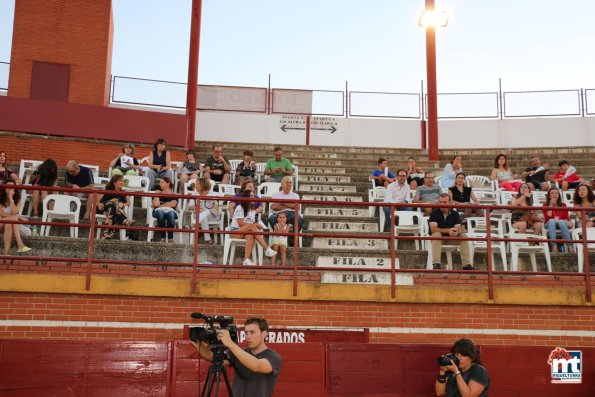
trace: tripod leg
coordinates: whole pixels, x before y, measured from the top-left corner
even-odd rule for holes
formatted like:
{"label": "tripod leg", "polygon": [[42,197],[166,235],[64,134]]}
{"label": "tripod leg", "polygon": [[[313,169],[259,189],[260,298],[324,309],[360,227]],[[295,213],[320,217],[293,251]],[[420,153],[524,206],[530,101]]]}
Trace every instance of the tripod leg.
{"label": "tripod leg", "polygon": [[215,373],[209,370],[207,377],[207,378],[203,387],[203,392],[202,390],[201,397],[203,397],[210,396],[212,390],[214,378]]}
{"label": "tripod leg", "polygon": [[231,390],[229,379],[226,370],[225,366],[223,369],[223,376],[225,381],[226,387],[229,397],[233,397],[232,388]]}

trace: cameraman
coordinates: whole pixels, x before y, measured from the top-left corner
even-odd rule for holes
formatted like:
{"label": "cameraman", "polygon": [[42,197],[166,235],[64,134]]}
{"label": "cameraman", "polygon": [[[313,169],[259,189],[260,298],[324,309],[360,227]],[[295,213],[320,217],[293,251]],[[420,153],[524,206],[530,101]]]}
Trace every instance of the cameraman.
{"label": "cameraman", "polygon": [[[248,347],[244,349],[233,342],[227,329],[217,329],[217,336],[219,340],[228,350],[228,360],[224,360],[226,365],[232,365],[236,373],[233,381],[232,392],[234,397],[272,397],[281,366],[281,356],[276,352],[266,346],[265,339],[268,333],[268,322],[261,318],[251,317],[246,320],[244,329]],[[200,357],[209,361],[213,360],[213,353],[206,342],[201,343],[191,342],[198,352]]]}
{"label": "cameraman", "polygon": [[486,369],[481,365],[480,354],[471,339],[464,338],[456,341],[451,349],[451,353],[455,355],[459,361],[458,367],[452,359],[450,360],[451,364],[447,366],[440,366],[440,372],[436,379],[435,390],[437,396],[456,397],[487,397],[489,386],[489,376]]}

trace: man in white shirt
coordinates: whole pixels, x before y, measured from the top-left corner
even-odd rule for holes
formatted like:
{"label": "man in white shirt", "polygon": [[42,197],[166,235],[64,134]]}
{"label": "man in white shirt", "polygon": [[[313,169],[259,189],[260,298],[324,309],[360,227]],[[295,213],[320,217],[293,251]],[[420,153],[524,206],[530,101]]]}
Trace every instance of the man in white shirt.
{"label": "man in white shirt", "polygon": [[[397,180],[391,183],[387,186],[386,195],[384,201],[386,203],[405,203],[409,202],[410,196],[410,186],[406,183],[407,179],[407,172],[400,168],[397,173]],[[385,231],[389,231],[391,222],[391,207],[383,207],[385,218]],[[395,210],[409,210],[409,208],[395,208]]]}
{"label": "man in white shirt", "polygon": [[[268,220],[272,231],[277,221],[277,217],[280,212],[284,212],[286,213],[289,225],[293,225],[296,211],[299,211],[300,207],[300,203],[290,202],[276,202],[271,204],[271,214]],[[271,198],[273,199],[288,200],[299,200],[300,196],[296,193],[292,191],[293,181],[291,176],[284,176],[281,181],[281,191],[273,194]],[[301,214],[299,216],[299,231],[302,230],[304,220]]]}

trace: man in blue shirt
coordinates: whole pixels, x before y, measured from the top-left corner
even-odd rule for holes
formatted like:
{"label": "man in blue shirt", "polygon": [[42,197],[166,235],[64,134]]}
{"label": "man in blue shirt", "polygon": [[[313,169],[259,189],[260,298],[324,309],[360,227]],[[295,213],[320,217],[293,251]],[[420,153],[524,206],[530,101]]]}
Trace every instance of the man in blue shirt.
{"label": "man in blue shirt", "polygon": [[[78,164],[77,160],[71,160],[66,164],[65,180],[64,187],[76,189],[94,189],[94,179],[92,170],[89,168]],[[88,220],[90,217],[90,213],[92,206],[88,199],[92,195],[88,193],[77,194],[87,196],[87,201],[86,210],[82,219]]]}

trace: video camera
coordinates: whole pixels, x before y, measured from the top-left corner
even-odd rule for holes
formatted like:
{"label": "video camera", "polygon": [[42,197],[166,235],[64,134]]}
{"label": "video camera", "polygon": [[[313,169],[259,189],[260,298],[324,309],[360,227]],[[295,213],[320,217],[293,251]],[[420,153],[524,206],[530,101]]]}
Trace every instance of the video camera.
{"label": "video camera", "polygon": [[233,342],[238,343],[238,330],[236,326],[232,324],[234,320],[232,316],[208,316],[202,313],[192,313],[191,317],[195,319],[203,319],[205,322],[202,326],[190,327],[190,340],[196,342],[206,342],[210,345],[218,345],[220,342],[217,337],[217,330],[223,329],[227,329]]}
{"label": "video camera", "polygon": [[451,359],[457,367],[459,366],[460,362],[456,355],[452,353],[447,353],[449,354],[442,355],[437,358],[438,365],[441,366],[447,366],[451,365]]}

